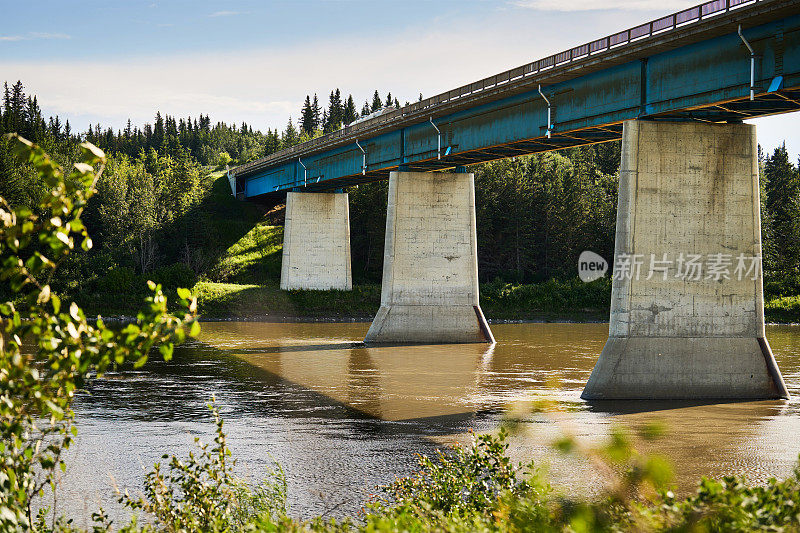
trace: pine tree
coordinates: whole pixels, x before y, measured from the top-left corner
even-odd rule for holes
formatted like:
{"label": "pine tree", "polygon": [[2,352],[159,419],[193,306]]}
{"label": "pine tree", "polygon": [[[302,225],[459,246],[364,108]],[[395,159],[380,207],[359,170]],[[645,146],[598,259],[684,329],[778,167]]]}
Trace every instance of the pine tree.
{"label": "pine tree", "polygon": [[394,103],[392,96],[390,91],[387,95],[386,101],[385,103],[385,107],[391,107]]}
{"label": "pine tree", "polygon": [[358,118],[358,115],[352,95],[349,95],[344,107],[343,116],[343,124],[350,124]]}
{"label": "pine tree", "polygon": [[312,105],[313,127],[313,132],[320,128],[322,124],[321,119],[321,109],[319,103],[317,94],[315,92],[313,99]]}
{"label": "pine tree", "polygon": [[291,117],[290,117],[286,128],[283,134],[281,141],[282,148],[287,148],[297,144],[299,136],[297,130],[293,124]]}
{"label": "pine tree", "polygon": [[314,110],[311,101],[310,96],[307,95],[303,106],[301,110],[300,127],[302,132],[311,135],[315,131],[314,118]]}
{"label": "pine tree", "polygon": [[165,138],[165,133],[164,120],[158,111],[153,128],[153,134],[151,143],[151,147],[155,148],[156,150],[160,149],[164,142]]}
{"label": "pine tree", "polygon": [[365,100],[365,102],[363,106],[362,105],[361,116],[363,117],[368,115],[371,113],[371,109],[368,101]]}
{"label": "pine tree", "polygon": [[338,130],[342,127],[343,117],[343,106],[341,100],[341,94],[338,88],[330,93],[329,100],[329,105],[327,115],[327,122],[324,128],[324,132],[327,133]]}
{"label": "pine tree", "polygon": [[770,231],[771,250],[767,251],[767,267],[785,275],[797,275],[800,264],[800,176],[796,167],[790,162],[786,148],[782,146],[775,149],[773,155],[765,159],[763,174],[765,185],[766,198],[765,205]]}
{"label": "pine tree", "polygon": [[379,110],[383,107],[381,99],[379,94],[377,90],[375,90],[371,107],[371,112],[374,112]]}

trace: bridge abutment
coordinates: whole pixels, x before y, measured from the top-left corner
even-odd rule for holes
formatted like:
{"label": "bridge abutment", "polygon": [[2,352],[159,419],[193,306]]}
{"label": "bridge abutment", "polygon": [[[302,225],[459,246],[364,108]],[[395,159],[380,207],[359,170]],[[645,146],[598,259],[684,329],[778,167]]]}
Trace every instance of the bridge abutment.
{"label": "bridge abutment", "polygon": [[609,337],[581,397],[585,399],[631,399],[780,398],[789,396],[764,334],[759,187],[755,126],[744,124],[712,124],[642,121],[629,121],[624,124],[620,177]]}
{"label": "bridge abutment", "polygon": [[443,343],[495,342],[479,305],[474,182],[473,174],[457,173],[391,172],[390,173],[381,302],[381,306],[365,338],[365,342]]}
{"label": "bridge abutment", "polygon": [[348,193],[319,193],[287,192],[280,288],[286,290],[298,289],[319,290],[352,290]]}

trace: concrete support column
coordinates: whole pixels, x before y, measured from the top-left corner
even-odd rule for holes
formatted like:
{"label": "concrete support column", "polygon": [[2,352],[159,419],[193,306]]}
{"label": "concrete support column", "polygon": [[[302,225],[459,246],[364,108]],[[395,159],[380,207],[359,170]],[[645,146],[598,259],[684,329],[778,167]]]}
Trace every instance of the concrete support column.
{"label": "concrete support column", "polygon": [[495,342],[479,305],[474,183],[474,174],[447,173],[391,172],[390,176],[382,285],[381,306],[365,338],[365,342],[445,343]]}
{"label": "concrete support column", "polygon": [[286,290],[299,289],[322,290],[352,290],[348,193],[311,193],[287,192],[280,288]]}
{"label": "concrete support column", "polygon": [[764,334],[759,187],[755,126],[744,124],[714,124],[631,121],[624,123],[609,338],[581,396],[586,399],[625,399],[784,398],[789,396]]}

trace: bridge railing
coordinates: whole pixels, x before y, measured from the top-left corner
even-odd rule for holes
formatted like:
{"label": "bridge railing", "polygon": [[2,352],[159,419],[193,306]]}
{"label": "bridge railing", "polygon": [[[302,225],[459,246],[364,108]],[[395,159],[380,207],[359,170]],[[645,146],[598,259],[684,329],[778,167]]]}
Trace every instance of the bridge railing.
{"label": "bridge railing", "polygon": [[273,161],[301,154],[317,147],[333,143],[345,137],[351,137],[363,132],[376,129],[385,124],[407,115],[427,110],[431,111],[440,106],[454,101],[465,96],[470,96],[508,84],[513,81],[537,74],[597,53],[625,46],[641,39],[676,29],[683,26],[748,5],[765,1],[763,0],[711,0],[678,12],[552,55],[527,64],[407,105],[402,108],[336,131],[280,151],[232,170],[234,174],[265,166]]}

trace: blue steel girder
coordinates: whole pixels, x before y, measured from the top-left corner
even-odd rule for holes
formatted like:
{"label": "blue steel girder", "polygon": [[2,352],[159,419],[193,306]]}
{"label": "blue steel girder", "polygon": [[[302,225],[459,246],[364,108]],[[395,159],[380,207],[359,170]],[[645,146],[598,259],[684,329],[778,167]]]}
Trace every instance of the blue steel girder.
{"label": "blue steel girder", "polygon": [[[664,120],[735,121],[800,109],[800,1],[762,0],[753,7],[785,4],[779,18],[751,27],[743,26],[743,34],[755,51],[755,99],[750,100],[750,53],[735,30],[671,48],[661,45],[661,51],[614,64],[575,76],[554,76],[542,89],[552,106],[552,136],[547,138],[547,104],[532,83],[505,96],[468,102],[445,114],[426,119],[411,123],[399,121],[396,130],[389,125],[380,133],[320,150],[292,150],[298,157],[280,159],[281,154],[272,155],[259,167],[234,169],[238,189],[245,198],[270,196],[290,190],[327,191],[359,183],[383,179],[401,166],[414,171],[435,171],[514,156],[619,139],[622,121],[638,118]],[[722,28],[733,29],[738,21],[730,14]]]}

